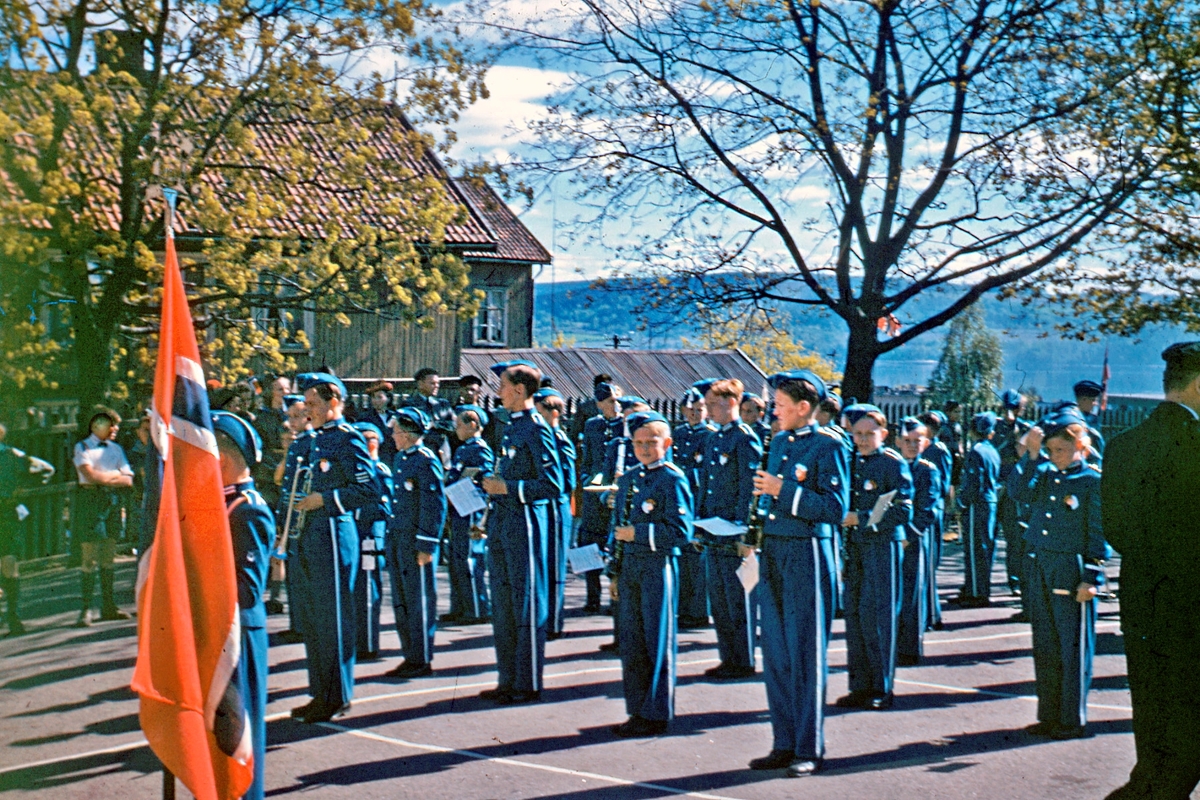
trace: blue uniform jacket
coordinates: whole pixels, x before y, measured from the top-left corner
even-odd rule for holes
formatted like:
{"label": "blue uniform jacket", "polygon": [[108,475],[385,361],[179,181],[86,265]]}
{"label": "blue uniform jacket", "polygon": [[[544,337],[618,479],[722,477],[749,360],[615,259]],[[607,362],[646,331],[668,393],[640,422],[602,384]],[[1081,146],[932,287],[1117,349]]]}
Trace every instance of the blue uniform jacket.
{"label": "blue uniform jacket", "polygon": [[223,488],[232,539],[240,614],[240,624],[247,628],[261,628],[266,626],[266,613],[262,599],[267,583],[270,553],[276,534],[274,517],[269,506],[255,487],[253,479]]}
{"label": "blue uniform jacket", "polygon": [[[478,487],[481,483],[482,478],[492,473],[495,461],[493,451],[482,436],[478,435],[461,444],[455,452],[451,466],[446,475],[446,485],[454,483],[463,478],[463,471],[469,468],[475,468],[479,470],[472,480]],[[469,522],[473,525],[478,525],[487,511],[478,511],[471,515]]]}
{"label": "blue uniform jacket", "polygon": [[913,482],[913,514],[909,539],[914,540],[917,536],[929,533],[936,520],[939,507],[942,501],[942,480],[938,467],[931,461],[922,456],[909,464]]}
{"label": "blue uniform jacket", "polygon": [[634,527],[634,540],[623,544],[625,554],[644,555],[656,553],[666,556],[676,552],[693,538],[693,501],[686,475],[675,465],[664,460],[650,466],[640,465],[626,473],[619,482],[616,507],[623,510],[632,494],[629,519],[620,522]]}
{"label": "blue uniform jacket", "polygon": [[552,428],[560,467],[563,476],[562,487],[562,495],[568,495],[576,482],[576,458],[575,449],[571,442],[568,434],[562,427]]}
{"label": "blue uniform jacket", "polygon": [[996,503],[1000,481],[1000,455],[989,440],[980,440],[968,451],[963,472],[962,488],[957,498],[958,504],[964,509],[975,503]]}
{"label": "blue uniform jacket", "polygon": [[541,416],[530,410],[513,413],[503,436],[495,476],[506,481],[508,494],[495,497],[497,505],[521,505],[556,499],[565,489],[562,471],[558,462],[557,449],[552,431]]}
{"label": "blue uniform jacket", "polygon": [[1029,422],[1018,418],[1014,420],[1000,419],[996,424],[992,442],[1000,457],[1000,476],[1001,480],[1005,479],[1019,460],[1017,449],[1018,440],[1033,427]]}
{"label": "blue uniform jacket", "polygon": [[609,420],[602,415],[596,415],[586,421],[581,438],[576,468],[580,482],[586,483],[596,475],[602,473],[607,445],[616,436],[620,434],[623,420],[619,417]]}
{"label": "blue uniform jacket", "polygon": [[350,519],[356,509],[376,502],[381,490],[365,438],[362,433],[343,421],[333,421],[317,429],[310,450],[313,472],[312,492],[322,494],[324,506],[309,513],[307,520],[309,529],[328,530],[327,519],[342,517]]}
{"label": "blue uniform jacket", "polygon": [[840,436],[834,431],[813,424],[794,430],[782,431],[772,440],[767,471],[784,480],[778,498],[765,497],[766,520],[763,529],[764,535],[794,538],[804,537],[831,538],[835,527],[841,524],[849,506],[850,478],[849,453]]}
{"label": "blue uniform jacket", "polygon": [[[851,538],[862,539],[882,536],[894,541],[904,541],[907,537],[907,529],[912,519],[913,507],[913,480],[908,464],[899,453],[890,448],[884,447],[869,455],[857,455],[854,462],[852,480],[851,509],[858,513],[859,525],[851,530]],[[873,527],[869,525],[869,517],[879,497],[894,490],[896,493],[879,523]]]}
{"label": "blue uniform jacket", "polygon": [[732,522],[743,524],[747,522],[755,500],[753,493],[753,477],[762,464],[762,446],[753,431],[741,422],[727,424],[705,438],[701,475],[700,496],[697,501],[701,518],[719,517]]}
{"label": "blue uniform jacket", "polygon": [[381,460],[373,462],[381,493],[372,502],[363,506],[357,511],[355,516],[361,530],[369,531],[374,523],[386,520],[392,516],[391,503],[391,498],[393,491],[393,478],[391,468]]}
{"label": "blue uniform jacket", "polygon": [[[639,463],[634,452],[632,440],[628,437],[618,435],[611,439],[606,447],[602,469],[604,483],[610,485],[616,483],[619,477],[635,469]],[[623,464],[618,471],[618,459],[623,457]]]}
{"label": "blue uniform jacket", "polygon": [[673,442],[672,447],[675,462],[685,473],[689,480],[689,486],[694,494],[698,493],[705,437],[717,428],[705,419],[700,425],[694,426],[685,423],[676,427],[672,435]]}
{"label": "blue uniform jacket", "polygon": [[424,445],[417,445],[398,453],[393,464],[393,515],[387,526],[389,535],[413,538],[413,546],[420,552],[435,553],[448,512],[443,480],[444,474],[440,459]]}
{"label": "blue uniform jacket", "polygon": [[951,479],[954,458],[948,446],[940,440],[933,440],[923,453],[921,457],[933,463],[938,470],[939,474],[941,493],[939,500],[939,507],[943,507],[945,499],[948,498],[952,484]]}
{"label": "blue uniform jacket", "polygon": [[768,451],[771,444],[772,436],[770,426],[767,422],[760,420],[750,426],[752,430],[758,438],[763,448],[764,452]]}
{"label": "blue uniform jacket", "polygon": [[1084,573],[1080,580],[1099,586],[1105,581],[1102,564],[1107,554],[1101,519],[1100,470],[1086,462],[1077,462],[1061,472],[1049,460],[1032,467],[1027,454],[1020,463],[1030,478],[1012,487],[1020,492],[1018,500],[1029,504],[1029,520],[1025,535],[1028,553],[1035,555],[1044,552],[1078,555],[1083,559]]}

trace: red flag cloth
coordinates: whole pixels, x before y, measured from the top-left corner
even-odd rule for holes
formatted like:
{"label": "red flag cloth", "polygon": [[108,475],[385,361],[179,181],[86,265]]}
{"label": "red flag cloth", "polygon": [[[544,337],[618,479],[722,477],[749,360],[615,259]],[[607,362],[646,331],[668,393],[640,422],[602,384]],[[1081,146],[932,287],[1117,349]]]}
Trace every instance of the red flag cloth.
{"label": "red flag cloth", "polygon": [[151,441],[161,459],[161,481],[155,537],[138,566],[138,655],[131,686],[140,696],[140,724],[153,751],[198,800],[231,800],[242,796],[253,781],[253,759],[245,710],[233,678],[239,659],[241,638],[234,562],[215,437],[212,430],[198,348],[172,237],[167,237],[158,361],[151,413]]}
{"label": "red flag cloth", "polygon": [[1109,363],[1109,353],[1108,348],[1106,345],[1102,373],[1102,380],[1101,385],[1102,389],[1099,404],[1100,411],[1106,411],[1108,403],[1108,387],[1111,376],[1111,371]]}

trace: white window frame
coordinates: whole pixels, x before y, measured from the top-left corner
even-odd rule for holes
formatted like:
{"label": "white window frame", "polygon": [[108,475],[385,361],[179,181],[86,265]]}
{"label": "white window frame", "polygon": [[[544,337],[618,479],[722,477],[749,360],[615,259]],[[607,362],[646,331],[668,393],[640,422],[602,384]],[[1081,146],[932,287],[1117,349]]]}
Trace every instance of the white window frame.
{"label": "white window frame", "polygon": [[508,287],[480,287],[485,296],[472,323],[473,343],[477,345],[503,346],[507,344]]}

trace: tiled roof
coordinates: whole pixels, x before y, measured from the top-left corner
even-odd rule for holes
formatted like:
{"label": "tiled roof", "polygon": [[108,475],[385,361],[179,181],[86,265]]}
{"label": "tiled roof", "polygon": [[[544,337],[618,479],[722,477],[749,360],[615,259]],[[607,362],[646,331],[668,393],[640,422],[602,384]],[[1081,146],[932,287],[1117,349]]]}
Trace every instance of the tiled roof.
{"label": "tiled roof", "polygon": [[[397,106],[382,107],[383,126],[363,126],[372,131],[365,142],[376,150],[377,158],[366,167],[366,182],[395,185],[395,169],[372,171],[371,163],[400,165],[411,174],[415,192],[428,191],[419,184],[434,179],[450,194],[450,199],[465,210],[458,220],[446,228],[445,242],[467,256],[538,263],[550,262],[550,255],[486,184],[453,179],[433,151],[426,148],[417,153],[405,141],[415,130]],[[295,236],[311,239],[323,239],[330,216],[327,210],[349,201],[345,207],[353,208],[361,199],[362,188],[336,184],[336,167],[347,154],[322,135],[322,123],[291,116],[277,118],[265,109],[243,121],[247,130],[253,133],[258,155],[252,160],[243,150],[235,154],[218,154],[211,160],[223,162],[223,169],[289,169],[289,151],[301,147],[317,163],[330,165],[330,169],[308,182],[290,185],[289,212],[269,221],[265,236]],[[199,177],[232,208],[243,198],[229,190],[221,168],[213,168]],[[188,204],[183,202],[175,219],[176,235],[204,237],[210,233],[191,223]],[[94,208],[94,216],[113,231],[120,227],[120,216],[116,203],[110,208]],[[356,217],[381,229],[399,231],[403,226],[383,213]],[[15,195],[15,185],[0,168],[0,190]],[[373,205],[381,208],[388,198],[382,196]]]}
{"label": "tiled roof", "polygon": [[626,393],[638,395],[648,400],[677,401],[694,382],[708,378],[736,378],[742,381],[747,391],[761,392],[767,377],[741,350],[619,350],[596,348],[530,348],[526,349],[463,349],[460,374],[473,374],[483,378],[490,394],[498,394],[499,380],[490,370],[491,365],[505,361],[523,359],[535,363],[564,396],[578,398],[592,397],[592,376],[601,373],[610,374]]}
{"label": "tiled roof", "polygon": [[471,178],[459,178],[454,180],[454,185],[465,199],[472,212],[482,218],[496,238],[497,246],[495,253],[479,252],[467,252],[466,257],[490,258],[535,263],[549,263],[552,259],[551,255],[497,194],[492,187],[482,180]]}

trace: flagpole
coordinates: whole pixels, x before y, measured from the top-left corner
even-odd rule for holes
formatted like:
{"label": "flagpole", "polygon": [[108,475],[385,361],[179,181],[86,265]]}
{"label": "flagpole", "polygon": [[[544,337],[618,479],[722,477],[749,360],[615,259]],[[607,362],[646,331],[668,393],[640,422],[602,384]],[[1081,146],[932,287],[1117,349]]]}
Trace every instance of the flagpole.
{"label": "flagpole", "polygon": [[162,770],[163,774],[163,785],[162,794],[163,800],[176,800],[176,780],[174,774],[164,765]]}
{"label": "flagpole", "polygon": [[[165,202],[165,220],[164,241],[173,240],[173,220],[178,193],[176,190],[163,187],[162,192]],[[176,777],[164,763],[162,770],[163,775],[162,794],[163,800],[176,800]]]}

